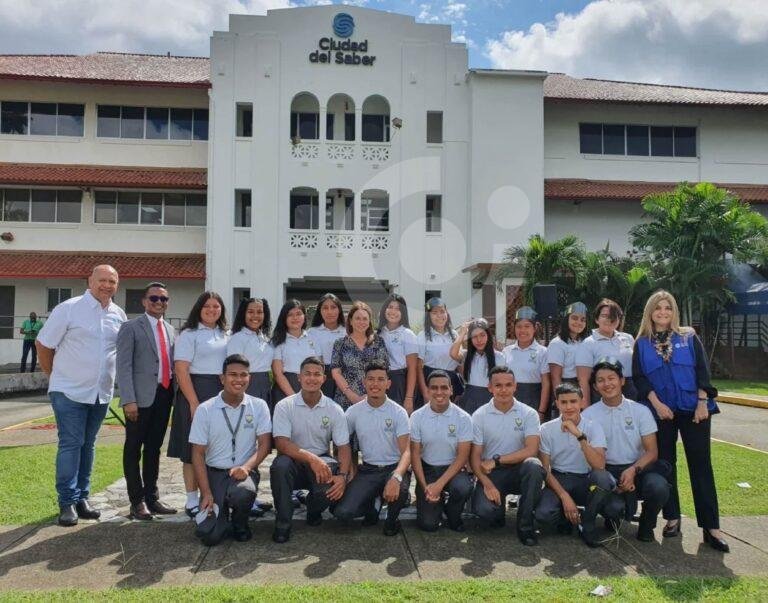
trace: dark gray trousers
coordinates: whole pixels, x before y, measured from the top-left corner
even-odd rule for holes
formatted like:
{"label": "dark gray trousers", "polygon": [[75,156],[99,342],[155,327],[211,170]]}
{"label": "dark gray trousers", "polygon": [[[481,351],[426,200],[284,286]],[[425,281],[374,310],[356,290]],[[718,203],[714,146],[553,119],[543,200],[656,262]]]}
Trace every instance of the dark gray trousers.
{"label": "dark gray trousers", "polygon": [[[274,460],[270,469],[270,482],[275,508],[276,519],[275,528],[280,529],[286,529],[291,527],[294,510],[292,496],[293,490],[304,489],[310,490],[306,500],[307,515],[318,515],[328,508],[330,504],[326,494],[330,484],[320,484],[316,481],[315,474],[309,466],[298,462],[286,455],[280,454]],[[338,464],[336,460],[331,458],[321,457],[331,469],[333,474],[338,473]]]}
{"label": "dark gray trousers", "polygon": [[488,476],[501,495],[501,505],[497,505],[491,502],[486,496],[481,482],[477,480],[472,497],[472,510],[482,521],[499,524],[504,520],[506,505],[506,496],[510,494],[516,494],[520,495],[517,508],[517,532],[534,532],[534,511],[539,501],[545,476],[545,471],[539,459],[531,457],[516,465],[504,465],[491,471]]}
{"label": "dark gray trousers", "polygon": [[[615,518],[620,518],[622,513],[627,520],[631,519],[636,512],[638,499],[643,501],[642,510],[640,518],[640,526],[651,529],[656,527],[657,517],[662,508],[666,504],[670,494],[670,486],[666,478],[672,470],[669,463],[659,460],[648,467],[635,478],[635,491],[620,494],[616,493],[612,494],[613,500],[607,513]],[[622,472],[632,465],[607,465],[606,469],[618,481]]]}
{"label": "dark gray trousers", "polygon": [[[384,489],[392,474],[397,464],[379,467],[363,463],[359,467],[356,475],[347,486],[342,500],[338,503],[332,511],[335,517],[343,521],[349,521],[375,511],[375,499],[382,496]],[[400,485],[400,493],[397,500],[387,504],[388,511],[386,519],[387,523],[394,523],[397,519],[401,510],[406,506],[409,500],[409,491],[411,475],[408,470]]]}
{"label": "dark gray trousers", "polygon": [[215,504],[219,506],[219,514],[217,518],[217,524],[212,534],[205,538],[205,545],[213,546],[221,542],[230,532],[230,528],[243,529],[247,527],[250,511],[256,496],[259,479],[259,473],[253,470],[244,481],[238,481],[229,476],[228,471],[208,467],[208,480]]}
{"label": "dark gray trousers", "polygon": [[[443,495],[440,501],[435,503],[427,502],[420,484],[416,485],[417,526],[426,531],[436,531],[439,527],[443,512],[445,512],[449,525],[454,526],[461,523],[461,514],[467,500],[472,495],[472,479],[468,473],[462,470],[451,479],[443,490]],[[427,484],[432,483],[443,475],[449,466],[433,466],[422,461],[422,467]]]}
{"label": "dark gray trousers", "polygon": [[[581,515],[581,523],[585,530],[594,530],[595,522],[598,513],[602,512],[615,484],[613,477],[605,470],[594,470],[586,474],[564,473],[553,470],[552,474],[577,505],[583,507],[584,511]],[[543,492],[535,513],[536,519],[543,524],[554,525],[564,523],[566,519],[563,513],[562,502],[554,491],[547,487]]]}

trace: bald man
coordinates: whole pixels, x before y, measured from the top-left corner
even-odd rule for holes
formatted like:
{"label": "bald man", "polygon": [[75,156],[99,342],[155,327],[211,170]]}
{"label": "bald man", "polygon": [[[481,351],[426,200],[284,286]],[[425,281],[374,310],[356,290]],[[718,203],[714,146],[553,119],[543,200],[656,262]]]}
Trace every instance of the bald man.
{"label": "bald man", "polygon": [[36,341],[39,363],[44,372],[49,375],[49,395],[56,419],[58,434],[58,448],[56,462],[56,486],[60,511],[57,523],[64,526],[73,526],[81,519],[98,519],[101,513],[91,507],[88,500],[96,437],[113,395],[116,367],[116,344],[118,331],[126,318],[124,311],[111,300],[118,289],[118,272],[110,265],[100,265],[95,267],[88,281],[88,289],[82,296],[71,298],[55,307],[40,332]]}

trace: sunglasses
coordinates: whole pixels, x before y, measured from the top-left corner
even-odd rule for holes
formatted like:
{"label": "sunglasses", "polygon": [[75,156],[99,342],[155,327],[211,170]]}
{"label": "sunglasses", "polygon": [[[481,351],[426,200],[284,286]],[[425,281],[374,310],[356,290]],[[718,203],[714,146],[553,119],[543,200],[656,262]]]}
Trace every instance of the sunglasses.
{"label": "sunglasses", "polygon": [[168,302],[170,298],[166,296],[151,295],[146,298],[150,301],[150,302],[155,303],[159,302],[166,303]]}

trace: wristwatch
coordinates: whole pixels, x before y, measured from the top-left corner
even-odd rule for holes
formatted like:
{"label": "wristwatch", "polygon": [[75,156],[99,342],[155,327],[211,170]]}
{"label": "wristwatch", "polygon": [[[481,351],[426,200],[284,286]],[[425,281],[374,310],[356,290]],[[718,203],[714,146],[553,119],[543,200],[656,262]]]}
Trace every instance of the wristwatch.
{"label": "wristwatch", "polygon": [[582,432],[582,433],[576,438],[578,442],[585,441],[587,440],[587,436]]}
{"label": "wristwatch", "polygon": [[391,474],[391,478],[393,478],[399,482],[400,483],[402,483],[403,479],[403,477],[399,474],[395,472],[394,472]]}
{"label": "wristwatch", "polygon": [[493,454],[492,460],[494,461],[495,467],[495,468],[499,468],[501,465],[500,458],[501,458],[499,454],[495,454],[494,456]]}

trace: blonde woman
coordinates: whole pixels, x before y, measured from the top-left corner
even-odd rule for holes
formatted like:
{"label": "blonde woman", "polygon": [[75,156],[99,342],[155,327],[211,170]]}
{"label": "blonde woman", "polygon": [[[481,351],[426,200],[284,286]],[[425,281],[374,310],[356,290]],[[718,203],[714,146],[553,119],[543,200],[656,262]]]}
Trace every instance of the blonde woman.
{"label": "blonde woman", "polygon": [[704,542],[719,551],[728,552],[729,548],[719,528],[719,510],[710,450],[711,415],[720,412],[714,400],[718,391],[711,385],[709,368],[702,344],[692,328],[680,326],[677,302],[669,292],[661,290],[652,294],[646,303],[633,354],[633,373],[640,400],[652,409],[658,423],[659,458],[670,463],[672,467],[670,478],[671,491],[669,499],[663,510],[663,516],[668,521],[663,531],[663,537],[674,537],[680,534],[680,509],[676,478],[676,445],[679,433],[683,443],[689,471],[698,525],[703,529]]}

